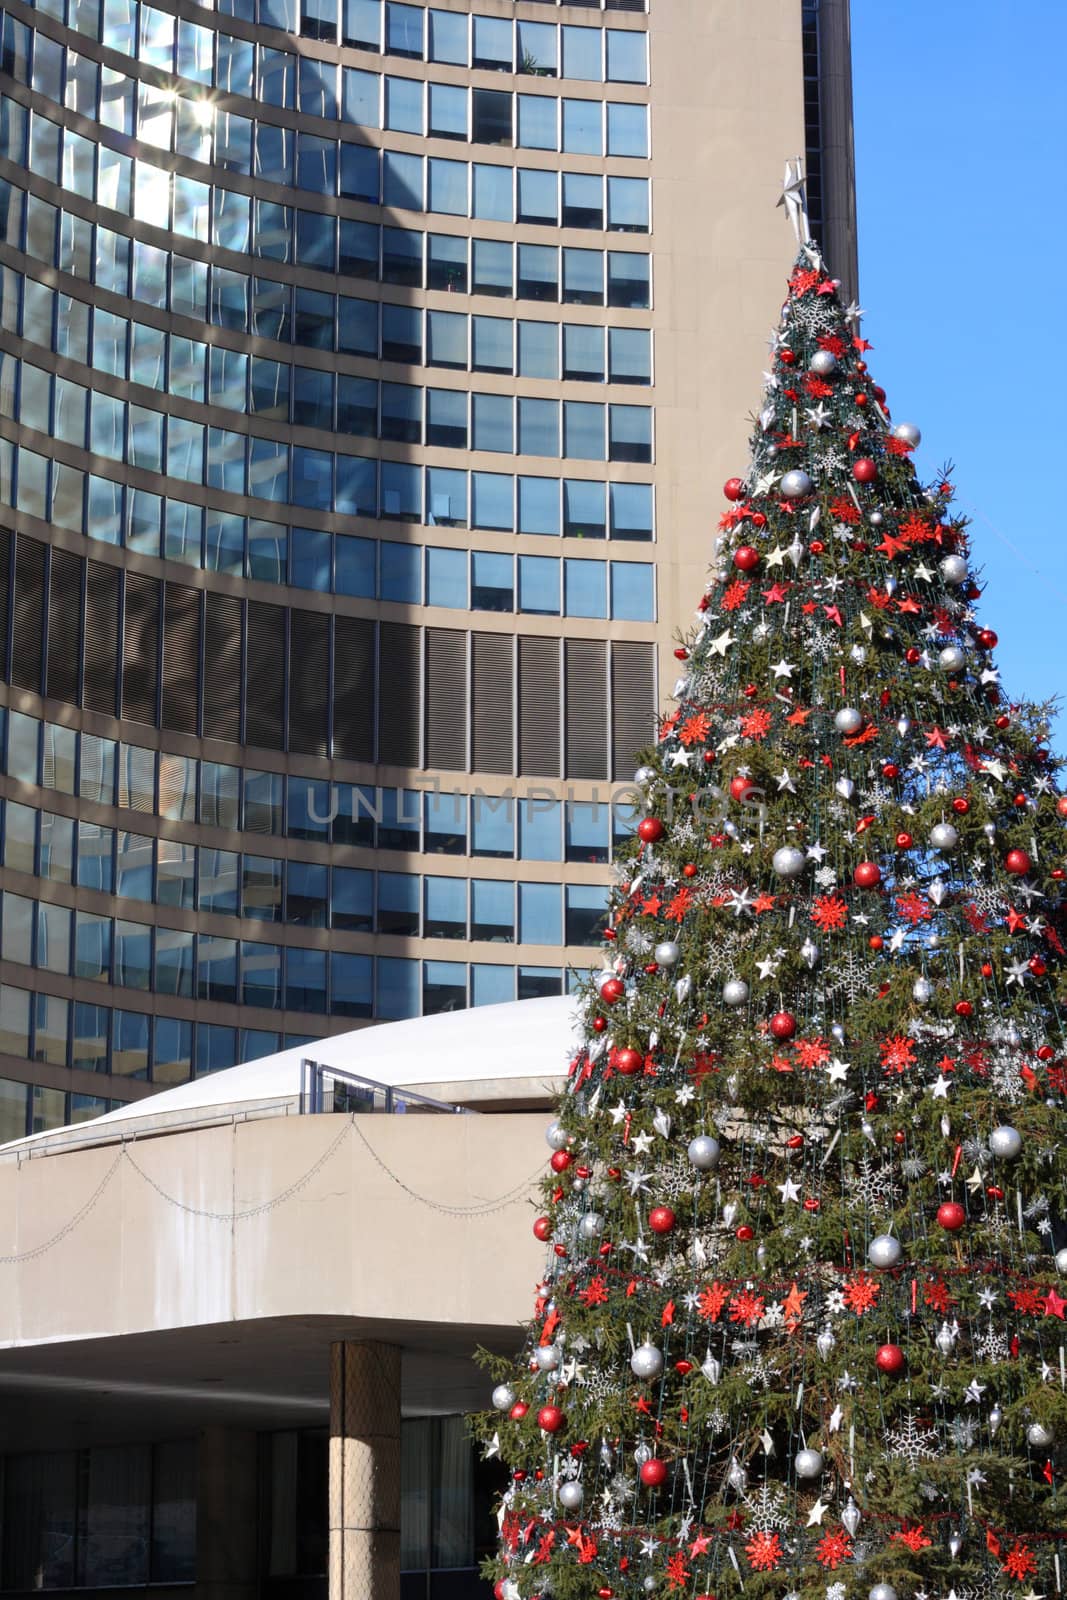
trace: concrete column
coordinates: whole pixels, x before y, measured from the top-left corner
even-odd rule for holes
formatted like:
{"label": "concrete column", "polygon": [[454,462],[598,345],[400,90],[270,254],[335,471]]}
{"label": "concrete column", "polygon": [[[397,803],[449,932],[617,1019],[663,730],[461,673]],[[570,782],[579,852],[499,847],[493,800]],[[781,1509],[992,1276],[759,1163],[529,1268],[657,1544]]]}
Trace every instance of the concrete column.
{"label": "concrete column", "polygon": [[196,1600],[257,1600],[257,1434],[250,1430],[214,1427],[202,1430],[198,1437],[197,1473]]}
{"label": "concrete column", "polygon": [[331,1415],[329,1467],[329,1600],[400,1600],[400,1400],[401,1354],[398,1347],[376,1342],[338,1342],[331,1346]]}
{"label": "concrete column", "polygon": [[853,109],[850,17],[850,0],[819,0],[819,74],[822,157],[823,236],[820,242],[831,272],[841,279],[846,299],[858,296],[858,254],[853,133]]}

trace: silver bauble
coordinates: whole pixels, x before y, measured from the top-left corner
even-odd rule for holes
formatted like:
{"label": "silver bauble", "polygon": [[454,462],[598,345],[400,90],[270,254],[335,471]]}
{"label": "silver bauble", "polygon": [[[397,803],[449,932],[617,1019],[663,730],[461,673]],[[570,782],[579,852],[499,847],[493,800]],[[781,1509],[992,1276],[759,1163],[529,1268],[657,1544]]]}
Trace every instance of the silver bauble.
{"label": "silver bauble", "polygon": [[957,847],[959,840],[958,830],[949,822],[941,822],[933,826],[930,833],[930,842],[933,847],[944,852],[951,852]]}
{"label": "silver bauble", "polygon": [[631,1358],[630,1364],[635,1376],[644,1380],[654,1379],[662,1373],[664,1364],[662,1352],[647,1340],[636,1348]]}
{"label": "silver bauble", "polygon": [[879,510],[875,509],[868,512],[868,521],[871,527],[880,527],[884,521],[883,513]]}
{"label": "silver bauble", "polygon": [[996,1158],[1014,1162],[1021,1153],[1023,1145],[1022,1134],[1012,1125],[1001,1125],[992,1130],[989,1139],[989,1149]]}
{"label": "silver bauble", "polygon": [[717,1166],[720,1155],[720,1146],[718,1140],[708,1135],[699,1135],[688,1144],[687,1155],[690,1165],[701,1171],[713,1170]]}
{"label": "silver bauble", "polygon": [[858,1506],[851,1496],[841,1514],[841,1522],[850,1536],[854,1537],[861,1523],[862,1515]]}
{"label": "silver bauble", "polygon": [[965,653],[961,647],[954,645],[950,645],[943,648],[939,654],[939,664],[943,670],[951,672],[958,672],[964,667],[966,659]]}
{"label": "silver bauble", "polygon": [[910,732],[912,724],[910,718],[903,714],[897,721],[896,726],[898,733],[901,737],[904,737]]}
{"label": "silver bauble", "polygon": [[812,480],[806,471],[799,469],[793,469],[783,474],[780,483],[781,492],[786,499],[793,499],[802,498],[810,493],[813,487]]}
{"label": "silver bauble", "polygon": [[743,1005],[747,1002],[749,995],[749,985],[742,979],[731,979],[723,987],[722,995],[725,1005],[732,1007],[738,1007]]}
{"label": "silver bauble", "polygon": [[521,1600],[521,1594],[518,1584],[512,1579],[507,1579],[503,1581],[501,1589],[502,1600]]}
{"label": "silver bauble", "polygon": [[994,840],[996,833],[996,826],[992,823],[987,823],[982,825],[982,833],[990,840]]}
{"label": "silver bauble", "polygon": [[801,1479],[812,1479],[819,1476],[823,1470],[824,1462],[821,1452],[813,1448],[804,1448],[797,1453],[794,1462],[794,1466],[797,1477]]}
{"label": "silver bauble", "polygon": [[569,1142],[571,1137],[562,1127],[558,1120],[553,1120],[545,1130],[545,1138],[547,1143],[552,1150],[557,1151],[564,1149]]}
{"label": "silver bauble", "polygon": [[1067,1246],[1057,1251],[1054,1260],[1057,1271],[1061,1274],[1067,1276]]}
{"label": "silver bauble", "polygon": [[847,777],[840,777],[835,784],[835,792],[841,797],[846,800],[851,800],[855,792],[855,784],[853,780]]}
{"label": "silver bauble", "polygon": [[949,1324],[945,1321],[935,1336],[935,1343],[940,1353],[947,1358],[953,1351],[955,1344],[955,1336]]}
{"label": "silver bauble", "polygon": [[827,377],[836,371],[838,362],[831,350],[818,350],[813,355],[808,364],[808,370],[819,377]]}
{"label": "silver bauble", "polygon": [[962,1537],[958,1531],[953,1531],[950,1535],[948,1541],[948,1546],[950,1555],[953,1560],[957,1559],[963,1547],[963,1541]]}
{"label": "silver bauble", "polygon": [[836,730],[845,735],[851,735],[855,733],[862,727],[864,719],[862,714],[858,709],[850,707],[843,707],[837,711],[834,717],[834,723]]}
{"label": "silver bauble", "polygon": [[968,578],[967,562],[963,557],[957,554],[948,554],[940,561],[940,572],[946,583],[956,586],[963,584]]}
{"label": "silver bauble", "polygon": [[809,938],[805,939],[799,953],[809,970],[814,970],[820,959],[821,953],[819,947]]}
{"label": "silver bauble", "polygon": [[734,1456],[727,1474],[727,1482],[738,1494],[743,1493],[747,1486],[748,1480],[747,1470]]}
{"label": "silver bauble", "polygon": [[587,1185],[587,1180],[579,1176],[574,1179],[571,1185],[572,1192],[579,1193],[583,1193]]}
{"label": "silver bauble", "polygon": [[491,1402],[494,1408],[502,1412],[509,1411],[516,1401],[516,1392],[508,1383],[501,1383],[494,1388],[491,1397]]}
{"label": "silver bauble", "polygon": [[709,1349],[701,1366],[701,1372],[712,1386],[717,1385],[721,1376],[722,1368],[721,1362],[713,1355]]}
{"label": "silver bauble", "polygon": [[593,1210],[583,1215],[579,1221],[578,1230],[581,1237],[586,1240],[592,1240],[598,1238],[603,1231],[605,1224],[603,1216]]}
{"label": "silver bauble", "polygon": [[534,1351],[534,1360],[539,1369],[543,1371],[552,1371],[559,1367],[561,1360],[561,1352],[559,1346],[552,1344],[547,1345],[538,1345]]}
{"label": "silver bauble", "polygon": [[647,1575],[643,1580],[642,1586],[645,1594],[653,1594],[657,1586],[656,1578],[651,1575]]}
{"label": "silver bauble", "polygon": [[655,768],[648,765],[643,765],[637,769],[634,775],[634,782],[640,786],[644,787],[653,782],[657,775]]}
{"label": "silver bauble", "polygon": [[831,1327],[827,1324],[816,1337],[816,1349],[822,1359],[827,1359],[836,1344],[836,1339]]}
{"label": "silver bauble", "polygon": [[681,946],[675,941],[667,940],[656,945],[654,952],[654,958],[659,966],[667,968],[672,967],[677,964],[681,956]]}
{"label": "silver bauble", "polygon": [[581,1483],[575,1480],[568,1480],[559,1485],[558,1496],[559,1504],[565,1509],[571,1511],[579,1509],[583,1503],[584,1493]]}
{"label": "silver bauble", "polygon": [[934,995],[934,987],[926,977],[918,977],[912,987],[912,997],[918,1003],[924,1005],[928,1004]]}
{"label": "silver bauble", "polygon": [[761,1243],[757,1248],[756,1255],[757,1264],[761,1269],[765,1268],[769,1258],[769,1254],[765,1245]]}
{"label": "silver bauble", "polygon": [[633,1459],[639,1468],[652,1458],[654,1451],[646,1444],[642,1442],[638,1444],[633,1453]]}
{"label": "silver bauble", "polygon": [[890,1234],[882,1234],[873,1238],[868,1248],[868,1258],[872,1266],[880,1270],[890,1270],[898,1264],[902,1255],[902,1248],[899,1240]]}
{"label": "silver bauble", "polygon": [[988,1420],[989,1424],[991,1437],[995,1437],[1003,1421],[1003,1413],[999,1405],[994,1405],[989,1414]]}
{"label": "silver bauble", "polygon": [[1027,1440],[1029,1445],[1035,1449],[1044,1450],[1048,1449],[1053,1443],[1055,1436],[1054,1430],[1040,1422],[1034,1422],[1027,1428]]}
{"label": "silver bauble", "polygon": [[804,870],[806,858],[804,852],[794,846],[786,845],[776,850],[772,857],[772,866],[774,871],[778,876],[789,879],[799,876]]}
{"label": "silver bauble", "polygon": [[883,1581],[872,1586],[869,1592],[869,1600],[897,1600],[897,1593],[893,1586]]}
{"label": "silver bauble", "polygon": [[915,448],[921,443],[921,431],[916,424],[905,421],[895,425],[892,431],[894,437],[901,440]]}

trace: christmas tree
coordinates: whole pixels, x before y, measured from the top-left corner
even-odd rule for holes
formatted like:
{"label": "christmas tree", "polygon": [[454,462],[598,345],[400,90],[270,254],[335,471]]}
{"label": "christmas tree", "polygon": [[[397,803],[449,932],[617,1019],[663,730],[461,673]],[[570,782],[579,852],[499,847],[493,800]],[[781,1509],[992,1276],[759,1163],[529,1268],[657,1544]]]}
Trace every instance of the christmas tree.
{"label": "christmas tree", "polygon": [[990,656],[997,639],[974,615],[980,591],[948,480],[923,488],[911,460],[919,429],[893,421],[864,358],[869,347],[810,242],[793,267],[745,476],[729,480],[715,570],[687,642],[675,708],[636,778],[644,814],[612,900],[604,969],[582,997],[584,1038],[548,1141],[553,1153],[535,1233],[552,1246],[521,1362],[496,1362],[493,1406],[476,1427],[510,1472],[500,1509],[497,1597],[773,1596],[819,1600],[1056,1595],[1067,1555],[1067,1196],[1067,1151],[1058,1143],[1067,1091],[1064,818],[1043,710],[1006,701]]}

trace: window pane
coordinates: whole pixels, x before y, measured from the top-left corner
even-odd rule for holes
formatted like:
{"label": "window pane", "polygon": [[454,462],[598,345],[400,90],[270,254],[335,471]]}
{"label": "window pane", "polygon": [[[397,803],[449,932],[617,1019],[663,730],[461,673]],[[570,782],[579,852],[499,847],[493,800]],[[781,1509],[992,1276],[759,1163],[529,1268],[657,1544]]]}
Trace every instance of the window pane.
{"label": "window pane", "polygon": [[523,860],[556,861],[561,860],[561,836],[562,805],[558,802],[528,799],[519,802],[517,807],[519,824],[519,858]]}
{"label": "window pane", "polygon": [[386,7],[386,37],[385,48],[388,53],[419,59],[423,57],[423,18],[425,14],[421,8],[410,5],[395,3],[391,0]]}
{"label": "window pane", "polygon": [[599,327],[583,325],[565,324],[563,330],[563,378],[576,380],[602,382],[604,378],[604,330]]}
{"label": "window pane", "polygon": [[631,562],[611,562],[611,616],[617,620],[654,621],[654,598],[653,569],[650,564]]}
{"label": "window pane", "polygon": [[442,526],[467,527],[467,475],[465,471],[443,468],[428,468],[426,491],[426,522],[428,526]]}
{"label": "window pane", "polygon": [[428,131],[431,136],[466,140],[468,134],[467,89],[456,86],[437,84],[429,84],[429,120]]}
{"label": "window pane", "polygon": [[424,965],[422,1002],[424,1015],[465,1009],[467,1004],[466,963],[459,962],[426,961]]}
{"label": "window pane", "polygon": [[518,321],[518,371],[520,376],[538,378],[559,379],[559,339],[558,324],[551,322]]}
{"label": "window pane", "polygon": [[648,184],[646,180],[616,177],[609,177],[607,181],[608,195],[608,231],[639,232],[649,232],[649,220]]}
{"label": "window pane", "polygon": [[558,31],[555,24],[523,21],[517,21],[517,59],[516,68],[517,72],[539,76],[556,76],[558,69]]}
{"label": "window pane", "polygon": [[384,205],[405,209],[421,210],[423,206],[423,166],[421,157],[387,150],[383,154],[382,193]]}
{"label": "window pane", "polygon": [[574,459],[603,460],[605,456],[604,425],[604,407],[597,403],[568,401],[564,405],[564,456]]}
{"label": "window pane", "polygon": [[467,879],[426,876],[423,881],[424,899],[423,937],[431,938],[467,938]]}
{"label": "window pane", "polygon": [[468,163],[432,157],[428,163],[429,185],[427,209],[437,213],[466,216],[468,211]]}
{"label": "window pane", "polygon": [[472,447],[477,450],[511,453],[514,449],[513,428],[513,403],[511,397],[476,393],[472,397]]}
{"label": "window pane", "polygon": [[604,304],[604,257],[602,252],[575,248],[568,248],[563,250],[563,301],[569,304]]}
{"label": "window pane", "polygon": [[[513,220],[513,168],[475,163],[473,169],[472,215],[476,218],[509,222]],[[475,255],[477,259],[480,241],[475,241]],[[500,246],[510,252],[510,246]]]}
{"label": "window pane", "polygon": [[379,590],[380,598],[400,603],[419,604],[422,598],[421,565],[422,553],[420,547],[399,544],[392,541],[382,541],[380,545],[380,569]]}
{"label": "window pane", "polygon": [[473,67],[511,72],[513,67],[513,27],[511,19],[498,19],[475,15],[473,22]]}
{"label": "window pane", "polygon": [[472,476],[472,526],[497,531],[512,531],[514,526],[513,499],[513,478],[499,474],[474,472]]}
{"label": "window pane", "polygon": [[520,398],[518,402],[519,453],[528,455],[559,456],[559,404],[555,401]]}
{"label": "window pane", "polygon": [[639,31],[606,29],[607,77],[609,81],[618,82],[647,83],[647,45],[645,33]]}
{"label": "window pane", "polygon": [[512,93],[474,88],[472,92],[471,109],[471,138],[473,142],[511,146],[514,140]]}
{"label": "window pane", "polygon": [[607,155],[614,156],[644,158],[648,156],[648,112],[646,106],[614,103],[610,103],[607,108]]}
{"label": "window pane", "polygon": [[426,796],[425,809],[424,847],[427,852],[455,855],[466,854],[467,840],[466,798],[457,792],[452,794],[444,793],[431,793]]}
{"label": "window pane", "polygon": [[420,970],[418,961],[393,958],[379,957],[376,964],[376,992],[375,1015],[384,1020],[394,1020],[418,1016],[420,1011]]}
{"label": "window pane", "polygon": [[558,480],[534,477],[519,477],[518,482],[518,531],[522,533],[558,536],[560,532],[560,501]]}
{"label": "window pane", "polygon": [[468,241],[464,238],[456,238],[448,235],[430,234],[428,238],[427,261],[427,287],[462,293],[467,291],[467,259]]}
{"label": "window pane", "polygon": [[330,952],[330,1014],[359,1017],[371,1017],[373,1009],[373,964],[370,956],[336,952]]}
{"label": "window pane", "polygon": [[442,10],[429,10],[428,15],[429,37],[428,57],[432,61],[464,66],[468,65],[468,17],[464,14],[459,15]]}
{"label": "window pane", "polygon": [[519,610],[530,614],[545,615],[560,615],[560,564],[557,559],[549,557],[520,556],[518,560],[519,570]]}
{"label": "window pane", "polygon": [[514,608],[514,591],[513,558],[508,554],[474,551],[472,555],[472,568],[471,609],[510,613]]}
{"label": "window pane", "polygon": [[499,858],[512,858],[514,854],[514,801],[508,796],[491,796],[476,792],[471,800],[472,854],[476,856]]}
{"label": "window pane", "polygon": [[519,245],[519,280],[518,293],[520,298],[553,301],[558,300],[559,274],[559,252],[554,247],[534,245]]}
{"label": "window pane", "polygon": [[572,228],[601,229],[603,225],[603,184],[600,175],[565,173],[563,177],[563,226]]}
{"label": "window pane", "polygon": [[609,330],[609,382],[647,384],[651,382],[651,332],[645,329],[613,328]]}
{"label": "window pane", "polygon": [[611,538],[646,541],[652,539],[653,517],[652,485],[613,483],[610,492],[611,514]]}
{"label": "window pane", "polygon": [[471,965],[471,1006],[507,1003],[515,999],[515,972],[513,967],[500,965],[475,963]]}
{"label": "window pane", "polygon": [[471,320],[472,346],[472,369],[510,374],[513,369],[513,322],[509,319],[492,317],[474,316]]}
{"label": "window pane", "polygon": [[467,586],[467,551],[429,547],[427,551],[427,604],[465,609],[468,603]]}
{"label": "window pane", "polygon": [[331,924],[334,928],[362,932],[373,931],[373,873],[365,870],[334,867],[332,876],[331,897]]}
{"label": "window pane", "polygon": [[467,343],[467,317],[461,314],[430,310],[427,314],[426,341],[426,356],[427,364],[458,369],[466,369],[468,360]]}
{"label": "window pane", "polygon": [[559,216],[558,176],[555,172],[532,169],[518,169],[518,194],[517,221],[539,224],[556,224]]}
{"label": "window pane", "polygon": [[564,534],[570,537],[601,539],[605,537],[605,487],[603,483],[584,480],[564,480]]}
{"label": "window pane", "polygon": [[[510,296],[513,291],[513,257],[512,246],[506,242],[475,239],[473,243],[473,273],[472,292],[502,296]],[[476,196],[477,194],[477,174],[480,169],[475,168]],[[510,190],[509,186],[509,211],[508,220],[510,220]]]}
{"label": "window pane", "polygon": [[650,462],[652,457],[651,407],[613,405],[608,407],[609,415],[609,459],[619,461]]}
{"label": "window pane", "polygon": [[602,103],[598,100],[564,99],[562,103],[562,148],[567,153],[603,155],[603,118]]}
{"label": "window pane", "polygon": [[601,33],[599,29],[564,25],[562,29],[563,71],[562,75],[566,78],[583,79],[589,81],[602,81]]}
{"label": "window pane", "polygon": [[429,389],[427,393],[427,443],[452,448],[465,448],[467,443],[467,422],[468,400],[465,390],[451,390]]}
{"label": "window pane", "polygon": [[592,864],[607,863],[609,855],[610,807],[599,803],[571,802],[567,807],[565,859],[569,862],[582,862]]}
{"label": "window pane", "polygon": [[423,134],[423,84],[417,80],[385,76],[385,125],[387,129],[417,134]]}
{"label": "window pane", "polygon": [[606,562],[568,559],[564,561],[565,612],[568,616],[587,617],[606,617]]}
{"label": "window pane", "polygon": [[559,141],[557,122],[557,102],[554,97],[526,95],[519,94],[518,99],[518,144],[524,148],[557,150]]}
{"label": "window pane", "polygon": [[525,966],[519,966],[518,971],[517,996],[520,1000],[558,995],[563,992],[562,973],[560,969]]}
{"label": "window pane", "polygon": [[608,886],[571,885],[566,888],[566,913],[565,942],[569,945],[591,946],[600,945],[608,901]]}
{"label": "window pane", "polygon": [[518,887],[519,901],[519,942],[546,945],[556,945],[562,943],[561,889],[555,884],[534,884],[520,883]]}

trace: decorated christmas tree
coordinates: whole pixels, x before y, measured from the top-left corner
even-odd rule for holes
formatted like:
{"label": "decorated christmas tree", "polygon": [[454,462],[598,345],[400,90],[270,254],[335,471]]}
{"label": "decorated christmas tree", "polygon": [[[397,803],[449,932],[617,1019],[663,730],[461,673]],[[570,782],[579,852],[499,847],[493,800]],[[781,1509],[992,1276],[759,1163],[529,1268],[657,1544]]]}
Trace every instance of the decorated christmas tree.
{"label": "decorated christmas tree", "polygon": [[1007,700],[991,658],[997,636],[975,616],[980,587],[948,481],[922,487],[911,460],[919,429],[893,420],[865,359],[868,348],[814,245],[804,243],[790,278],[746,473],[729,481],[713,574],[687,641],[673,709],[636,779],[644,815],[612,900],[603,968],[582,998],[583,1038],[548,1142],[553,1152],[535,1232],[550,1249],[522,1359],[494,1364],[493,1408],[475,1426],[510,1471],[500,1510],[497,1599],[672,1596],[898,1600],[1059,1594],[1067,1552],[1067,1150],[1060,1144],[1067,1094],[1065,816],[1043,710]]}

